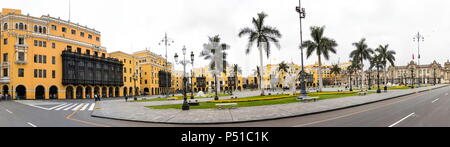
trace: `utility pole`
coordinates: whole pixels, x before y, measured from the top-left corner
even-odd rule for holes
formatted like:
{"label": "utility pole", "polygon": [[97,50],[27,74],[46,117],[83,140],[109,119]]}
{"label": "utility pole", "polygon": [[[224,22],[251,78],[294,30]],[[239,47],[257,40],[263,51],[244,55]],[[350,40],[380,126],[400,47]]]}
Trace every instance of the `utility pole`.
{"label": "utility pole", "polygon": [[301,64],[302,68],[301,75],[301,86],[300,84],[301,90],[301,96],[306,98],[307,94],[305,82],[305,77],[304,62],[303,47],[302,49],[303,44],[302,35],[302,19],[305,19],[306,15],[305,9],[301,7],[301,0],[299,0],[299,5],[300,6],[296,7],[296,11],[299,13],[300,23],[300,41],[301,59]]}
{"label": "utility pole", "polygon": [[164,44],[166,52],[165,58],[166,58],[165,66],[164,69],[166,77],[166,88],[165,90],[166,98],[170,97],[169,96],[169,87],[170,89],[169,82],[169,71],[167,70],[168,66],[168,57],[167,50],[168,46],[171,46],[174,42],[174,40],[170,38],[169,39],[166,32],[165,35],[161,42],[158,44],[160,45]]}

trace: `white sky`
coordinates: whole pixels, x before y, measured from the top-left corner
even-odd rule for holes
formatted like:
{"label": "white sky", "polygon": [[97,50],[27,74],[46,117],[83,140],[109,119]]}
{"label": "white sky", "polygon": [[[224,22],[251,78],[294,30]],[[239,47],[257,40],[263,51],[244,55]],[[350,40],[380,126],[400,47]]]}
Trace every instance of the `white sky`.
{"label": "white sky", "polygon": [[[251,72],[259,63],[257,47],[253,48],[251,54],[245,55],[247,37],[241,38],[237,36],[240,29],[251,25],[251,19],[264,10],[269,16],[266,23],[279,29],[284,37],[279,40],[282,46],[280,50],[273,48],[270,60],[264,58],[264,63],[278,64],[282,61],[290,61],[300,64],[299,35],[299,17],[295,9],[298,4],[298,0],[125,0],[71,0],[71,21],[102,31],[102,45],[107,47],[108,52],[121,51],[131,53],[149,47],[151,51],[164,55],[165,51],[163,46],[158,45],[166,32],[175,42],[173,46],[169,47],[169,61],[173,61],[173,57],[176,51],[180,54],[182,48],[185,44],[189,52],[193,50],[198,55],[207,41],[207,37],[219,34],[224,42],[231,45],[229,60],[233,64],[237,63],[243,67],[244,74]],[[381,45],[390,44],[390,49],[397,51],[397,65],[404,65],[411,61],[413,52],[417,55],[417,43],[413,42],[414,35],[420,31],[425,38],[425,42],[421,44],[422,63],[428,64],[435,60],[441,64],[450,59],[449,55],[450,40],[448,36],[450,29],[450,1],[445,0],[307,0],[302,0],[302,6],[306,8],[307,18],[303,20],[304,40],[309,40],[309,26],[326,26],[325,36],[335,39],[339,45],[337,49],[337,54],[332,56],[325,64],[329,64],[348,61],[350,52],[355,48],[351,44],[365,37],[370,47],[375,48]],[[1,7],[6,8],[22,9],[22,13],[37,16],[49,14],[54,17],[69,20],[69,0],[15,0],[2,2]],[[195,67],[204,66],[208,63],[197,56]],[[317,61],[317,57],[313,56],[306,60],[306,64],[312,64]],[[177,69],[183,69],[178,64]]]}

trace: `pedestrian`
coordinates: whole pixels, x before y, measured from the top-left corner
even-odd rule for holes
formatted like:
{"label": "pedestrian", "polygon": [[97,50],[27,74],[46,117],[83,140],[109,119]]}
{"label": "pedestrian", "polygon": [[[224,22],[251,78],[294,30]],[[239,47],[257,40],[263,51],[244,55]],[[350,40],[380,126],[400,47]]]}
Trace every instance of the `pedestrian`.
{"label": "pedestrian", "polygon": [[86,96],[87,99],[90,99],[90,95],[88,93]]}
{"label": "pedestrian", "polygon": [[94,94],[95,103],[96,102],[98,101],[98,97],[97,94]]}
{"label": "pedestrian", "polygon": [[127,103],[128,97],[128,95],[125,95],[125,100]]}

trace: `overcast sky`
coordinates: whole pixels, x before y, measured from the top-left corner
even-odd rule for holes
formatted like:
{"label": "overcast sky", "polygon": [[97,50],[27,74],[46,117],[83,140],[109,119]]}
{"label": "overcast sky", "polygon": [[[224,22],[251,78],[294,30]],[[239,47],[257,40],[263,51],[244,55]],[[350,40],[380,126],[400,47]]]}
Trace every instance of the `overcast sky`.
{"label": "overcast sky", "polygon": [[[99,30],[102,34],[102,45],[106,47],[108,52],[121,51],[130,53],[148,48],[155,53],[165,55],[164,46],[158,46],[166,31],[175,42],[169,49],[169,61],[173,61],[174,52],[180,53],[183,46],[198,55],[207,41],[207,37],[219,34],[224,42],[231,45],[229,60],[233,64],[237,63],[242,66],[246,75],[259,64],[257,47],[253,48],[251,54],[245,55],[247,37],[241,39],[237,35],[240,29],[251,25],[251,19],[263,11],[269,15],[265,24],[278,28],[284,37],[280,39],[281,50],[274,48],[270,59],[265,58],[264,63],[278,64],[283,60],[300,64],[299,35],[299,15],[295,12],[295,8],[298,4],[298,0],[71,0],[71,21]],[[366,38],[369,46],[374,49],[380,45],[389,44],[391,49],[397,52],[397,65],[404,65],[411,61],[413,52],[417,57],[417,43],[412,41],[414,36],[418,31],[425,37],[425,41],[421,45],[421,63],[428,64],[435,60],[442,64],[450,58],[450,40],[448,35],[450,31],[450,1],[446,0],[302,0],[302,6],[306,8],[307,17],[303,22],[304,40],[310,40],[310,26],[326,26],[325,36],[335,39],[338,43],[337,54],[332,56],[325,64],[349,61],[349,53],[355,48],[351,45],[362,38]],[[65,20],[69,20],[69,0],[16,0],[2,2],[2,7],[7,8],[21,9],[25,15],[39,16],[49,14],[54,17],[60,17]],[[197,56],[195,67],[204,66],[208,63]],[[317,57],[313,56],[306,60],[306,64],[312,64],[317,61]],[[176,69],[183,69],[178,65]]]}

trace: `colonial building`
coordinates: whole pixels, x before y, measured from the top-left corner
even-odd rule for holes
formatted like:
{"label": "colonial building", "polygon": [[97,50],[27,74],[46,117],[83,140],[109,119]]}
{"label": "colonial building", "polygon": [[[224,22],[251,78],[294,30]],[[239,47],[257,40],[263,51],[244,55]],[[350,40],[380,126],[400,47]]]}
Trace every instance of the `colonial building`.
{"label": "colonial building", "polygon": [[0,83],[2,94],[6,94],[15,99],[82,99],[93,98],[95,94],[105,98],[110,97],[141,95],[154,95],[170,92],[176,92],[171,83],[173,76],[171,75],[172,63],[167,63],[166,59],[147,50],[129,54],[122,52],[107,53],[106,48],[101,46],[101,32],[91,28],[49,16],[34,17],[29,15],[23,15],[21,10],[3,9],[0,16]]}
{"label": "colonial building", "polygon": [[18,99],[70,99],[92,97],[92,93],[105,96],[115,96],[117,90],[123,83],[120,73],[123,65],[116,59],[109,58],[105,47],[101,47],[101,35],[99,31],[91,28],[49,16],[34,17],[29,15],[23,15],[21,10],[7,9],[3,9],[0,16],[0,38],[1,69],[0,82],[3,94],[7,94]]}
{"label": "colonial building", "polygon": [[450,61],[445,62],[443,66],[435,61],[430,64],[424,65],[418,65],[413,61],[412,61],[405,66],[401,66],[389,67],[387,74],[388,83],[399,84],[409,84],[413,83],[430,84],[450,84]]}

